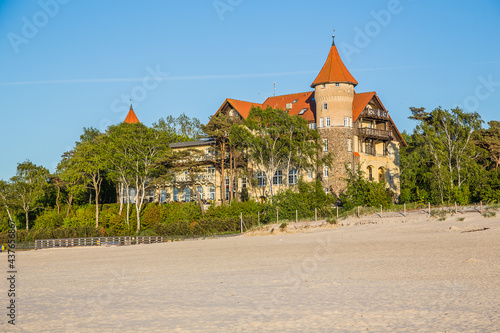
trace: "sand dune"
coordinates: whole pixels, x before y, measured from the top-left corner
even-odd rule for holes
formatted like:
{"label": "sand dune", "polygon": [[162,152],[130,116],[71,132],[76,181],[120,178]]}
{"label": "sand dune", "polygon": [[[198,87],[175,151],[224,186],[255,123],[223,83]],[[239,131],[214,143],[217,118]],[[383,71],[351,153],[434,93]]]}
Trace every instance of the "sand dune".
{"label": "sand dune", "polygon": [[[458,221],[456,216],[440,221],[422,216],[384,218],[368,217],[344,221],[341,227],[334,226],[293,228],[291,223],[287,232],[280,232],[278,227],[271,234],[265,230],[243,236],[136,246],[53,249],[17,253],[18,271],[17,326],[8,325],[4,314],[0,330],[10,332],[309,332],[500,332],[500,218],[482,218],[479,214],[467,213],[464,221]],[[486,227],[490,229],[476,232],[461,232]],[[2,292],[3,304],[7,305],[6,293]],[[8,266],[3,252],[0,259]]]}

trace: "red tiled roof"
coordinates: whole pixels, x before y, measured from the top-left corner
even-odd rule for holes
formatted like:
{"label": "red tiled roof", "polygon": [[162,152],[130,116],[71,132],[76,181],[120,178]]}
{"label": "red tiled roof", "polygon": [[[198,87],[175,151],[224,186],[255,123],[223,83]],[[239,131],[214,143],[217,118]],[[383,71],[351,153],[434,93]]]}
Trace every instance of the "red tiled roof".
{"label": "red tiled roof", "polygon": [[[298,93],[286,95],[276,96],[271,97],[267,98],[263,105],[265,107],[269,106],[273,108],[278,108],[286,111],[291,115],[298,115],[303,118],[310,122],[315,122],[315,113],[316,111],[314,97],[314,92],[304,92],[302,93]],[[287,110],[287,104],[291,104],[292,108]]]}
{"label": "red tiled roof", "polygon": [[237,100],[233,99],[226,99],[240,115],[245,120],[248,116],[250,111],[253,106],[262,107],[262,104],[255,103],[244,101]]}
{"label": "red tiled roof", "polygon": [[374,92],[366,92],[364,93],[355,93],[353,101],[353,121],[356,121],[361,113],[370,101],[377,94]]}
{"label": "red tiled roof", "polygon": [[131,103],[130,109],[124,121],[126,123],[140,123],[140,122],[137,117],[134,111],[133,110],[132,105]]}
{"label": "red tiled roof", "polygon": [[323,67],[311,86],[313,87],[319,84],[337,82],[351,83],[356,86],[358,83],[348,70],[342,61],[335,45],[333,44],[331,48],[327,59]]}

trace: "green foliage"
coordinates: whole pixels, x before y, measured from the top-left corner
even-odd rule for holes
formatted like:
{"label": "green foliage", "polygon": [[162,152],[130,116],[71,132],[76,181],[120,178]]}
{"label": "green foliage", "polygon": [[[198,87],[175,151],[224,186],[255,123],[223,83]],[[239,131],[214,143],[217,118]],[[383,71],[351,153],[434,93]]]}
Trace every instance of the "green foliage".
{"label": "green foliage", "polygon": [[392,193],[385,186],[385,182],[378,182],[370,181],[366,178],[364,173],[361,169],[361,166],[358,165],[356,172],[354,172],[348,168],[346,168],[348,175],[346,191],[342,193],[340,198],[346,211],[359,206],[380,207],[381,204],[384,207],[389,207],[392,203]]}

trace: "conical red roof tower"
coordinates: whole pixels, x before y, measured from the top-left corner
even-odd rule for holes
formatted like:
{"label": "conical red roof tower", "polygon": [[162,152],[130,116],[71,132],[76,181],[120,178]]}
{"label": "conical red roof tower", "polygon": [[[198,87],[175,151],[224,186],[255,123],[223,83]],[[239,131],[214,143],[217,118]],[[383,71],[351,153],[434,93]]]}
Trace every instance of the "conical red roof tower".
{"label": "conical red roof tower", "polygon": [[326,61],[323,67],[318,75],[310,87],[315,87],[316,85],[330,83],[352,83],[355,87],[358,83],[348,70],[342,61],[339,54],[334,42],[333,42],[329,53]]}
{"label": "conical red roof tower", "polygon": [[132,105],[131,103],[130,109],[127,115],[127,116],[124,121],[126,123],[140,123],[140,122],[137,117],[132,107]]}

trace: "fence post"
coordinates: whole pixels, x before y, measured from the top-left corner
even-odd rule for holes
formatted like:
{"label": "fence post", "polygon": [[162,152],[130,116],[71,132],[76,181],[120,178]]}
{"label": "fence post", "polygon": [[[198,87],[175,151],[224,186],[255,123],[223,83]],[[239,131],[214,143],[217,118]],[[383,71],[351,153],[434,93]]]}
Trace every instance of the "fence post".
{"label": "fence post", "polygon": [[429,201],[428,206],[428,214],[430,218],[431,215],[431,206]]}
{"label": "fence post", "polygon": [[298,210],[296,210],[296,219],[295,221],[297,224],[298,220]]}
{"label": "fence post", "polygon": [[382,218],[383,210],[382,204],[381,206],[380,204],[381,213],[380,217]]}
{"label": "fence post", "polygon": [[315,208],[315,222],[317,222],[317,208]]}
{"label": "fence post", "polygon": [[360,216],[360,206],[358,206],[357,209],[357,213],[358,217],[357,215],[358,219]]}
{"label": "fence post", "polygon": [[406,203],[404,203],[404,217],[406,217]]}
{"label": "fence post", "polygon": [[240,233],[243,233],[243,228],[242,217],[242,213],[240,213]]}
{"label": "fence post", "polygon": [[482,199],[480,202],[480,213],[483,214]]}
{"label": "fence post", "polygon": [[279,223],[278,208],[277,206],[276,211],[276,219],[277,223]]}
{"label": "fence post", "polygon": [[258,225],[260,228],[260,211],[258,211]]}
{"label": "fence post", "polygon": [[457,214],[457,204],[455,200],[455,214]]}

